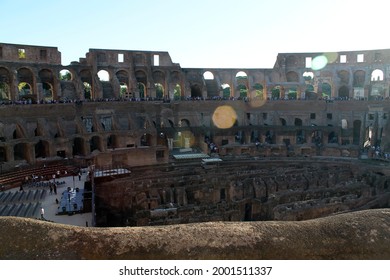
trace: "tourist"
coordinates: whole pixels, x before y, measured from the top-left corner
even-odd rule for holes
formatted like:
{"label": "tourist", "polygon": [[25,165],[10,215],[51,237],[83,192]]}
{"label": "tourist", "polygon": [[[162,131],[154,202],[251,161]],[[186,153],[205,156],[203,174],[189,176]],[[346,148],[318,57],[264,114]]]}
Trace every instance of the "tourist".
{"label": "tourist", "polygon": [[41,219],[45,219],[44,216],[44,209],[42,206],[41,211]]}

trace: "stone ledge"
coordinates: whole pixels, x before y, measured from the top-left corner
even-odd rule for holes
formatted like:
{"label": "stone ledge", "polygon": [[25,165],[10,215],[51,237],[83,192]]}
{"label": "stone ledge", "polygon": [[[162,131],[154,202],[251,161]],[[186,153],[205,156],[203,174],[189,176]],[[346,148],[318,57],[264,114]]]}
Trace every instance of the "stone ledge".
{"label": "stone ledge", "polygon": [[147,259],[390,259],[390,209],[377,209],[343,214],[312,220],[296,222],[277,222],[273,221],[257,222],[215,222],[192,224],[150,227],[116,228],[87,228],[57,224],[24,218],[6,217],[0,217],[0,259]]}

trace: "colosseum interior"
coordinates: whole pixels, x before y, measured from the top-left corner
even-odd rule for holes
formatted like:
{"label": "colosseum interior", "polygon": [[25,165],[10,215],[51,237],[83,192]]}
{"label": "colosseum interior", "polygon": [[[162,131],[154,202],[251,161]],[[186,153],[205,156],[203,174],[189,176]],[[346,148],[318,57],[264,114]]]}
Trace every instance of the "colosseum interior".
{"label": "colosseum interior", "polygon": [[[325,53],[278,53],[273,69],[232,69],[184,68],[172,61],[168,52],[95,49],[90,49],[84,57],[65,66],[61,64],[61,54],[56,47],[21,45],[0,43],[0,160],[2,173],[27,166],[42,166],[54,162],[97,170],[110,170],[118,167],[128,169],[132,173],[91,178],[90,187],[94,189],[96,220],[96,226],[140,226],[215,221],[306,220],[345,212],[389,206],[390,175],[388,169],[390,146],[390,86],[390,49]],[[201,158],[220,158],[216,165],[201,166]]]}

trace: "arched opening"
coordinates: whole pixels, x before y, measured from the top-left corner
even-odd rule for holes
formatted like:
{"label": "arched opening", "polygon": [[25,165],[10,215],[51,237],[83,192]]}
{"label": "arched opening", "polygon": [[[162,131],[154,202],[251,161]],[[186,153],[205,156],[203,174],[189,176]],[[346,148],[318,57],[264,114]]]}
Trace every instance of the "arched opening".
{"label": "arched opening", "polygon": [[98,151],[102,152],[102,147],[101,138],[98,136],[93,136],[90,140],[90,151],[91,153],[97,150]]}
{"label": "arched opening", "polygon": [[302,123],[302,119],[298,118],[295,118],[294,123],[295,126],[302,126],[303,122]]}
{"label": "arched opening", "polygon": [[372,72],[371,77],[371,81],[383,81],[384,77],[384,75],[383,71],[379,69],[376,69]]}
{"label": "arched opening", "polygon": [[0,101],[6,101],[11,100],[10,88],[8,84],[4,82],[0,82]]}
{"label": "arched opening", "polygon": [[85,142],[83,138],[80,138],[78,137],[73,140],[73,148],[72,155],[75,156],[82,156],[86,155],[85,148]]}
{"label": "arched opening", "polygon": [[262,84],[256,83],[253,88],[254,88],[254,92],[253,96],[250,97],[252,97],[263,100],[264,99],[263,86]]}
{"label": "arched opening", "polygon": [[77,94],[77,98],[86,99],[86,100],[95,98],[93,91],[93,88],[92,75],[90,70],[81,70],[79,76],[80,77],[82,84],[83,82],[83,91],[81,96],[78,96]]}
{"label": "arched opening", "polygon": [[85,82],[84,81],[83,86],[84,98],[87,100],[91,100],[92,98],[92,92],[91,85],[89,83]]}
{"label": "arched opening", "polygon": [[103,82],[108,82],[110,80],[110,76],[108,71],[104,70],[100,70],[100,72],[99,70],[97,74],[98,76],[100,81]]}
{"label": "arched opening", "polygon": [[265,143],[270,144],[275,144],[276,136],[274,132],[272,131],[267,131],[265,135]]}
{"label": "arched opening", "polygon": [[322,146],[322,142],[323,136],[322,131],[321,131],[315,130],[317,131],[313,131],[311,137],[311,142],[315,144],[317,147],[321,147]]}
{"label": "arched opening", "polygon": [[138,82],[137,87],[138,85],[139,97],[139,98],[144,99],[146,98],[146,88],[145,84],[141,83],[143,82]]}
{"label": "arched opening", "polygon": [[328,143],[331,144],[337,144],[338,142],[338,136],[336,132],[330,132],[328,135]]}
{"label": "arched opening", "polygon": [[152,135],[147,133],[145,133],[141,136],[140,141],[140,145],[143,146],[152,146]]}
{"label": "arched opening", "polygon": [[312,82],[314,78],[314,73],[312,72],[304,72],[302,76],[303,76],[305,82],[308,83]]}
{"label": "arched opening", "polygon": [[337,73],[337,74],[340,80],[340,83],[343,84],[349,84],[349,72],[345,70],[342,70]]}
{"label": "arched opening", "polygon": [[114,149],[118,147],[118,140],[116,135],[110,135],[107,139],[107,148],[110,149]]}
{"label": "arched opening", "polygon": [[135,76],[137,81],[137,86],[139,93],[139,98],[143,99],[149,96],[148,95],[146,84],[147,86],[148,82],[147,74],[143,71],[140,70],[135,72]]}
{"label": "arched opening", "polygon": [[230,85],[225,83],[226,84],[222,84],[221,86],[222,90],[222,93],[223,99],[230,99],[231,95],[231,90]]}
{"label": "arched opening", "polygon": [[281,118],[279,119],[282,126],[286,126],[287,124],[286,120],[283,118]]}
{"label": "arched opening", "polygon": [[321,86],[322,92],[322,97],[325,98],[329,98],[327,99],[331,98],[331,93],[332,89],[330,84],[325,82],[323,83],[322,84],[322,88]]}
{"label": "arched opening", "polygon": [[302,130],[297,130],[296,135],[296,144],[298,144],[298,145],[306,143],[306,139],[305,132]]}
{"label": "arched opening", "polygon": [[121,84],[120,82],[120,97],[123,98],[127,99],[131,98],[131,94],[129,93],[127,84],[122,82]]}
{"label": "arched opening", "polygon": [[280,86],[276,86],[272,88],[271,93],[271,97],[273,100],[277,100],[280,99],[281,95],[281,88]]}
{"label": "arched opening", "polygon": [[11,79],[9,71],[6,68],[0,67],[0,101],[11,100],[10,83]]}
{"label": "arched opening", "polygon": [[195,85],[191,85],[191,97],[194,98],[202,97],[202,91],[199,85],[197,84],[193,84]]}
{"label": "arched opening", "polygon": [[19,82],[18,87],[18,100],[33,102],[35,103],[37,99],[36,94],[33,90],[33,86],[35,83],[34,75],[30,69],[26,68],[20,68],[17,72],[17,78]]}
{"label": "arched opening", "polygon": [[174,88],[173,96],[174,100],[180,100],[181,98],[181,86],[178,84],[176,84],[176,86]]}
{"label": "arched opening", "polygon": [[163,85],[159,83],[155,83],[156,94],[156,98],[159,99],[163,99],[164,97],[164,89]]}
{"label": "arched opening", "polygon": [[48,102],[53,101],[53,86],[50,84],[45,82],[42,84],[43,94],[43,100],[44,102]]}
{"label": "arched opening", "polygon": [[248,95],[248,91],[247,87],[243,84],[239,84],[238,87],[239,93],[239,97],[242,98],[246,98]]}
{"label": "arched opening", "polygon": [[208,71],[204,72],[203,76],[205,80],[214,80],[214,74],[212,72]]}
{"label": "arched opening", "polygon": [[179,126],[180,127],[190,127],[190,123],[188,119],[182,119],[181,121],[180,119]]}
{"label": "arched opening", "polygon": [[364,87],[365,81],[365,77],[366,73],[364,71],[360,70],[356,71],[355,70],[353,77],[353,86],[356,87]]}
{"label": "arched opening", "polygon": [[45,158],[50,156],[49,143],[47,141],[43,141],[41,140],[36,144],[35,145],[35,158]]}
{"label": "arched opening", "polygon": [[287,97],[289,100],[293,100],[297,99],[298,96],[297,89],[296,87],[292,87],[294,88],[290,88],[288,91]]}
{"label": "arched opening", "polygon": [[349,88],[346,86],[341,86],[339,89],[338,96],[343,99],[349,99],[350,95],[349,94]]}
{"label": "arched opening", "polygon": [[62,81],[71,81],[73,78],[72,74],[69,70],[65,69],[64,69],[59,72],[59,79]]}
{"label": "arched opening", "polygon": [[31,85],[25,82],[21,82],[18,86],[18,100],[29,101],[36,101],[36,97],[33,93],[33,91]]}
{"label": "arched opening", "polygon": [[27,160],[27,152],[28,152],[27,148],[27,144],[25,143],[19,143],[14,146],[14,160]]}

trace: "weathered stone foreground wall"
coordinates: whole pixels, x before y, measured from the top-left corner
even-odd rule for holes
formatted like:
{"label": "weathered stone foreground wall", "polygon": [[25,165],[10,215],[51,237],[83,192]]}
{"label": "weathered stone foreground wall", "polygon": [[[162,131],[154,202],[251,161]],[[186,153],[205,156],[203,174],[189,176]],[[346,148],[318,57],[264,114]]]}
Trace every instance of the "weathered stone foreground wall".
{"label": "weathered stone foreground wall", "polygon": [[190,224],[155,227],[115,228],[86,228],[56,224],[29,219],[5,217],[0,217],[0,259],[390,259],[390,209],[377,209],[338,215],[319,219],[296,222],[225,222]]}

